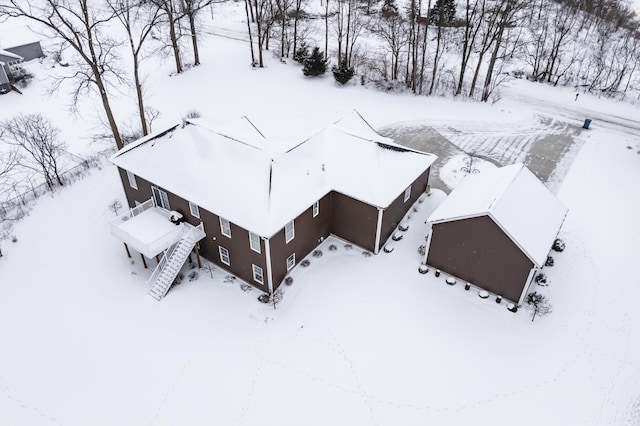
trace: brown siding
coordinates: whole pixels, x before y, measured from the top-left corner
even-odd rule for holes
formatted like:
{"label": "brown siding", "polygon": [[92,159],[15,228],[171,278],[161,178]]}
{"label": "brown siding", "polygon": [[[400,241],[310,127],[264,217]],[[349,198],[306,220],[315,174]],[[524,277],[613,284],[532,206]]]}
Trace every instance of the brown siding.
{"label": "brown siding", "polygon": [[[249,237],[249,232],[245,229],[231,223],[231,238],[222,235],[219,222],[219,216],[206,210],[199,206],[200,219],[196,218],[191,215],[188,201],[158,186],[154,185],[136,175],[137,190],[130,187],[126,171],[118,168],[129,207],[135,207],[135,201],[144,202],[152,197],[152,185],[167,192],[171,209],[180,212],[190,224],[197,225],[202,221],[206,235],[204,239],[200,241],[200,253],[202,257],[212,262],[221,268],[227,270],[238,277],[264,291],[268,291],[267,280],[267,273],[264,241],[261,238],[261,253],[257,253],[250,248]],[[253,278],[252,263],[262,268],[264,279],[264,285],[260,285]],[[220,261],[219,246],[226,248],[229,252],[231,265],[227,266]]]}
{"label": "brown siding", "polygon": [[378,209],[375,207],[337,192],[331,192],[331,233],[370,251],[374,251],[378,216]]}
{"label": "brown siding", "polygon": [[436,268],[517,303],[525,285],[530,271],[534,265],[503,231],[495,223],[489,216],[481,216],[474,218],[452,221],[433,225],[427,263]]}
{"label": "brown siding", "polygon": [[319,202],[319,214],[314,218],[312,212],[312,205],[294,220],[295,237],[287,244],[285,238],[285,233],[284,228],[275,234],[270,240],[271,258],[274,290],[280,285],[287,273],[286,260],[291,254],[295,253],[296,265],[315,248],[319,244],[321,240],[329,236],[331,223],[332,203],[331,195],[327,193]]}
{"label": "brown siding", "polygon": [[429,180],[430,167],[411,184],[411,190],[410,197],[405,203],[404,198],[404,191],[384,210],[381,231],[380,246],[381,248],[394,231],[406,213],[416,201],[424,192]]}
{"label": "brown siding", "polygon": [[138,189],[137,190],[131,187],[128,180],[127,174],[125,170],[118,167],[118,171],[121,179],[122,184],[129,207],[131,208],[135,207],[135,201],[141,202],[141,203],[150,199],[152,195],[151,188],[151,184],[147,181],[137,176],[136,175],[136,180]]}
{"label": "brown siding", "polygon": [[[200,207],[200,216],[204,224],[205,231],[207,235],[200,243],[200,250],[203,257],[209,260],[221,268],[230,272],[234,275],[252,285],[264,291],[268,291],[267,278],[267,272],[264,241],[261,237],[261,253],[256,252],[250,248],[249,231],[230,222],[231,234],[231,238],[222,234],[219,220],[219,216]],[[254,280],[253,276],[252,263],[262,268],[264,279],[263,286]],[[230,267],[220,261],[219,246],[226,248],[229,252],[230,262]]]}

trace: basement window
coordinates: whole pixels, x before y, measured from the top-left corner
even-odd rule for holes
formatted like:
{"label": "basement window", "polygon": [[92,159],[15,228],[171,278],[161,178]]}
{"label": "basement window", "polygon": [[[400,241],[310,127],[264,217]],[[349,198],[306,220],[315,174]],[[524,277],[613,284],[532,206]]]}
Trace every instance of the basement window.
{"label": "basement window", "polygon": [[288,257],[286,262],[287,268],[287,272],[295,266],[295,253],[294,253]]}
{"label": "basement window", "polygon": [[405,190],[404,195],[404,202],[407,202],[409,200],[411,193],[411,186],[410,186]]}
{"label": "basement window", "polygon": [[219,246],[219,250],[220,260],[224,265],[230,266],[230,258],[229,251],[225,248],[221,246]]}
{"label": "basement window", "polygon": [[254,280],[258,283],[260,284],[264,284],[264,279],[263,272],[262,268],[254,264],[252,264],[253,276]]}
{"label": "basement window", "polygon": [[319,201],[316,201],[313,205],[312,212],[313,210],[313,217],[316,217],[319,213]]}

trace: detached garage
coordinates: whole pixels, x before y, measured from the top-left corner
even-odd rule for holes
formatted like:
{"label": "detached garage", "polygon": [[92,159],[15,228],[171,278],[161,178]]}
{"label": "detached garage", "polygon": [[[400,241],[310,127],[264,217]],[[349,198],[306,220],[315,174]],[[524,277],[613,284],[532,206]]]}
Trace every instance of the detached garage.
{"label": "detached garage", "polygon": [[426,261],[428,265],[518,304],[522,303],[537,270],[543,267],[552,245],[568,211],[551,192],[521,163],[496,169],[492,171],[468,176],[459,185],[428,219],[431,230],[427,244]]}

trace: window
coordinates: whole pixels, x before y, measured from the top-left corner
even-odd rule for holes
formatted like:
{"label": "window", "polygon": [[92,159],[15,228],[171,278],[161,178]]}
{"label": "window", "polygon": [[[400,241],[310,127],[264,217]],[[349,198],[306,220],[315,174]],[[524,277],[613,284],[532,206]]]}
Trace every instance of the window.
{"label": "window", "polygon": [[134,174],[129,171],[126,171],[130,187],[137,190],[138,188],[136,178]]}
{"label": "window", "polygon": [[411,193],[411,186],[410,186],[405,190],[404,195],[404,202],[408,201],[410,197]]}
{"label": "window", "polygon": [[164,191],[156,187],[152,187],[152,192],[157,206],[161,207],[167,210],[170,210],[170,207],[167,193]]}
{"label": "window", "polygon": [[225,248],[221,246],[219,246],[219,250],[220,260],[224,265],[230,266],[230,258],[229,251]]}
{"label": "window", "polygon": [[316,217],[319,213],[319,201],[316,201],[313,205],[312,212],[313,210],[313,217]]}
{"label": "window", "polygon": [[198,205],[194,203],[190,202],[189,201],[189,205],[190,211],[192,216],[196,218],[200,218],[199,209]]}
{"label": "window", "polygon": [[286,243],[289,243],[295,236],[294,221],[290,221],[292,222],[287,223],[285,227],[285,237]]}
{"label": "window", "polygon": [[231,238],[231,232],[230,223],[227,219],[220,217],[220,225],[222,234],[230,238]]}
{"label": "window", "polygon": [[261,284],[264,284],[264,280],[263,271],[260,267],[254,264],[252,264],[253,273],[253,277],[255,281]]}
{"label": "window", "polygon": [[261,248],[260,239],[259,235],[256,234],[252,232],[249,232],[249,234],[250,248],[254,251],[258,253],[261,253]]}
{"label": "window", "polygon": [[295,266],[295,253],[288,257],[286,262],[287,264],[287,271],[291,269]]}

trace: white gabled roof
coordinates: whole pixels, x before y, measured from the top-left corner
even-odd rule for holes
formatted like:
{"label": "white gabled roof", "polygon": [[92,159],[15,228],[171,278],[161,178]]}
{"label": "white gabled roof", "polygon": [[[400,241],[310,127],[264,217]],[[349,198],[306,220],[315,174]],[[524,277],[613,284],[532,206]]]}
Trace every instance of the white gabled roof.
{"label": "white gabled roof", "polygon": [[452,221],[485,215],[489,215],[538,267],[543,266],[547,256],[567,213],[567,209],[561,203],[522,163],[518,163],[478,174],[469,175],[456,187],[444,202],[433,212],[428,221],[432,223]]}
{"label": "white gabled roof", "polygon": [[200,120],[189,120],[185,126],[176,126],[158,135],[144,138],[122,149],[110,159],[114,164],[172,192],[261,236],[270,237],[319,199],[333,190],[384,209],[436,160],[435,156],[405,148],[377,134],[355,110],[351,115],[303,139],[290,142],[276,141],[267,138],[246,118],[222,125],[206,125]]}

